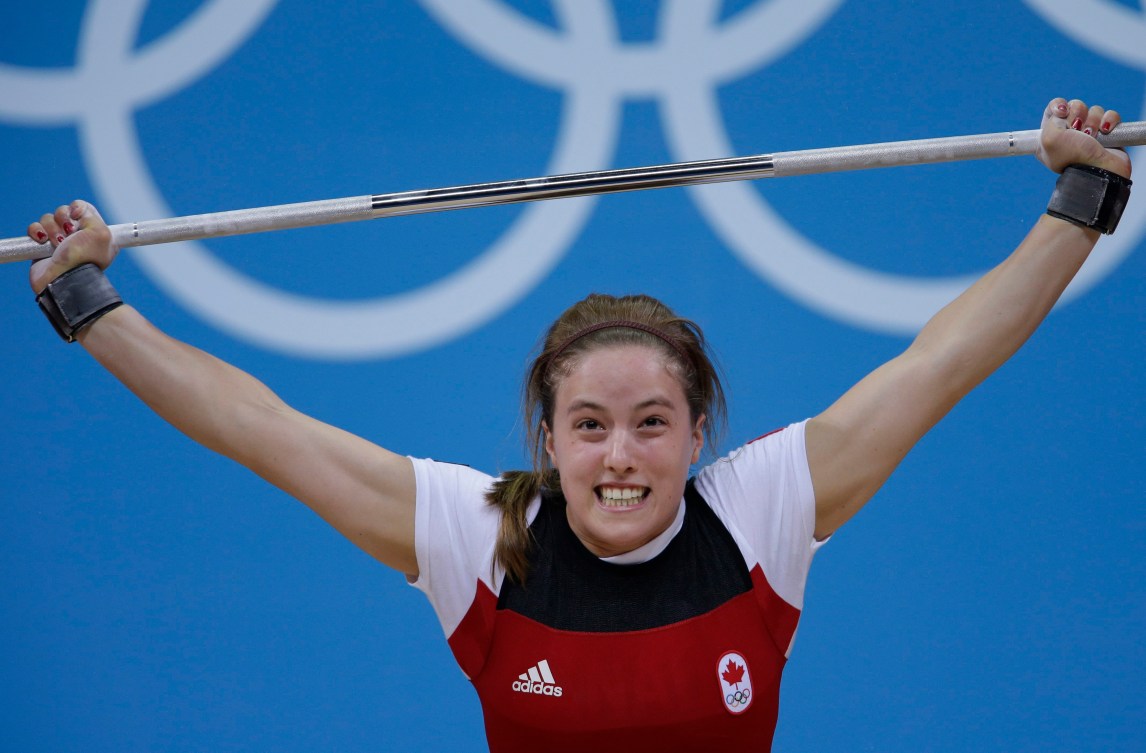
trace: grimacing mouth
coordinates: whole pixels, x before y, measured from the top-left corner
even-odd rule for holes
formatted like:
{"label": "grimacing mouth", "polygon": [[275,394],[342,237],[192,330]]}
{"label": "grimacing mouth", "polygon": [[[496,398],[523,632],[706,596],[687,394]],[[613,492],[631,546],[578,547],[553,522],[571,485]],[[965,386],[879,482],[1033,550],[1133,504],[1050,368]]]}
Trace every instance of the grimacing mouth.
{"label": "grimacing mouth", "polygon": [[648,487],[619,486],[601,485],[593,489],[600,503],[606,507],[620,508],[636,506],[643,502],[652,490]]}

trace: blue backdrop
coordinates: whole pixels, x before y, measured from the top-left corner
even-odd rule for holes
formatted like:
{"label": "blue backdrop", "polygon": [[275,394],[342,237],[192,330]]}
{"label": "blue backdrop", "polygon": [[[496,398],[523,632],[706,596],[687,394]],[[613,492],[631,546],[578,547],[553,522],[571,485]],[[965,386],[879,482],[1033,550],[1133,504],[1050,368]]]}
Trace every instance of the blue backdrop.
{"label": "blue backdrop", "polygon": [[[957,3],[820,0],[609,2],[605,0],[440,0],[315,3],[298,0],[95,0],[9,6],[0,25],[0,208],[6,238],[61,202],[87,196],[118,221],[608,167],[867,142],[1036,128],[1045,103],[1056,94],[1107,104],[1138,121],[1146,108],[1146,10],[1135,0],[967,0]],[[1031,157],[651,192],[415,217],[124,252],[111,274],[122,294],[168,332],[255,373],[296,407],[396,450],[497,471],[523,464],[515,412],[523,365],[544,324],[588,291],[653,293],[703,323],[727,370],[733,413],[726,447],[821,410],[865,373],[902,350],[929,313],[1015,246],[1045,206],[1054,177]],[[182,438],[74,347],[62,346],[33,304],[23,263],[0,268],[2,458],[0,466],[0,750],[484,750],[480,710],[423,598],[276,489]],[[1146,711],[1146,518],[1144,514],[1146,201],[1137,196],[1116,236],[1103,240],[1079,282],[1027,347],[926,437],[876,499],[819,554],[812,570],[804,619],[784,684],[777,750],[1139,749]]]}

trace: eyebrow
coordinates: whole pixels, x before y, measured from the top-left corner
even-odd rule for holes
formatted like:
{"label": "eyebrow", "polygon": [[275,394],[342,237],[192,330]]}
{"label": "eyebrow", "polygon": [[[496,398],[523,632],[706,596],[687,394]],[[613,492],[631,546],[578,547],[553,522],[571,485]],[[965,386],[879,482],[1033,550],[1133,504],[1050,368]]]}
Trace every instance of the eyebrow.
{"label": "eyebrow", "polygon": [[[662,397],[652,397],[641,402],[633,407],[637,411],[656,406],[661,406],[672,409],[678,408],[670,399]],[[572,402],[567,410],[567,413],[573,413],[582,410],[606,411],[605,407],[588,399],[580,399]]]}

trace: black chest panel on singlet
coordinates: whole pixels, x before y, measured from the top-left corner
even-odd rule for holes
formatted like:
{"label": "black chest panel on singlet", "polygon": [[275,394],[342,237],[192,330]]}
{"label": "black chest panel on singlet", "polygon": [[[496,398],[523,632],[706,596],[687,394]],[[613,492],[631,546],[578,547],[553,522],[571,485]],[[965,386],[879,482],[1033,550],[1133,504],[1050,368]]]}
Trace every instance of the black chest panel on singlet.
{"label": "black chest panel on singlet", "polygon": [[586,549],[568,525],[564,497],[559,493],[544,493],[539,513],[530,527],[535,543],[530,554],[528,578],[524,586],[508,578],[502,585],[497,610],[509,610],[554,629],[584,632],[619,632],[645,630],[666,626],[710,612],[733,598],[752,589],[752,581],[741,552],[728,531],[696,490],[692,479],[685,490],[686,512],[682,528],[661,553],[645,563],[623,565],[604,562]]}

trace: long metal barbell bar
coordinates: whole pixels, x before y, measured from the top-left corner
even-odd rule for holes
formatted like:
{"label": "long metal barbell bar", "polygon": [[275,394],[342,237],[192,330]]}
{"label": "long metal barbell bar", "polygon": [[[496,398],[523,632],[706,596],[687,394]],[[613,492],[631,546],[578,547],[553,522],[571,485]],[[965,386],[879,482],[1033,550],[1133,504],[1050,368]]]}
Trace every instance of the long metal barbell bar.
{"label": "long metal barbell bar", "polygon": [[[111,225],[114,241],[123,248],[331,224],[393,216],[635,190],[774,177],[779,177],[1034,154],[1039,138],[1039,130],[1021,131],[836,147],[598,171],[298,203]],[[39,259],[51,255],[51,244],[38,244],[26,237],[0,240],[0,263]],[[1146,145],[1146,121],[1122,123],[1113,133],[1096,137],[1107,147],[1124,147]]]}

